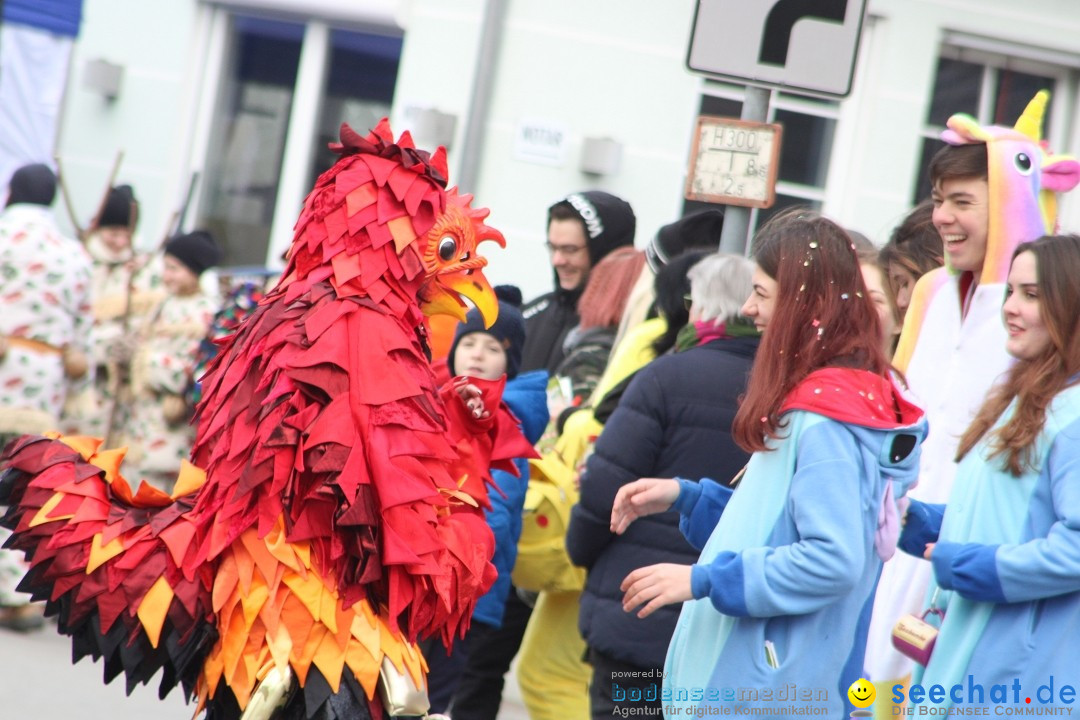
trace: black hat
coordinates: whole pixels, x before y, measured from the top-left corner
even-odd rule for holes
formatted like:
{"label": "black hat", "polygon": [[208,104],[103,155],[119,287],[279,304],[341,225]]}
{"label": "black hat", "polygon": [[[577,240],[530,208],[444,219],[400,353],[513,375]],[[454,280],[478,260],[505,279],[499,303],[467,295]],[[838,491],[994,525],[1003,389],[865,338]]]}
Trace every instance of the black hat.
{"label": "black hat", "polygon": [[711,209],[685,216],[674,222],[662,227],[646,248],[646,257],[651,269],[656,273],[673,258],[690,249],[701,249],[718,250],[724,217],[723,212],[716,209]]}
{"label": "black hat", "polygon": [[456,375],[454,367],[454,356],[459,342],[466,335],[477,332],[486,333],[496,338],[504,347],[506,355],[506,373],[508,379],[513,379],[519,372],[526,333],[524,319],[521,311],[522,297],[520,289],[512,285],[501,285],[493,288],[498,300],[498,316],[494,324],[489,328],[485,328],[483,319],[479,311],[474,308],[467,313],[466,320],[458,325],[448,356],[448,365],[452,375]]}
{"label": "black hat", "polygon": [[196,230],[189,233],[174,236],[165,245],[164,250],[165,254],[173,256],[191,270],[195,275],[199,275],[207,269],[218,264],[222,258],[222,251],[208,231]]}
{"label": "black hat", "polygon": [[137,201],[134,196],[133,189],[127,184],[114,187],[110,189],[107,198],[97,222],[97,227],[120,227],[127,228],[132,225],[132,216],[133,210],[137,210]]}
{"label": "black hat", "polygon": [[20,204],[30,204],[46,206],[50,206],[55,198],[57,186],[57,179],[55,173],[48,166],[39,163],[26,165],[16,170],[10,179],[7,205]]}
{"label": "black hat", "polygon": [[633,245],[636,226],[636,218],[630,205],[626,201],[607,192],[594,190],[571,194],[549,208],[549,223],[551,210],[560,205],[569,207],[580,219],[584,225],[591,265],[594,266],[610,252],[619,247]]}

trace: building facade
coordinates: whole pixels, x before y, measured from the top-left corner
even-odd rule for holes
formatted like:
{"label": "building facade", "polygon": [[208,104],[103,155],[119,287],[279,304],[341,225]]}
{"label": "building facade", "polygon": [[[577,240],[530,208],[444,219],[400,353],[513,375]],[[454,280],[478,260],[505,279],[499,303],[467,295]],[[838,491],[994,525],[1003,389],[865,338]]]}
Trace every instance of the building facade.
{"label": "building facade", "polygon": [[[82,30],[74,43],[56,142],[74,204],[86,221],[93,213],[118,151],[124,151],[118,179],[134,184],[143,203],[142,245],[152,248],[183,214],[184,227],[209,226],[225,240],[228,265],[276,264],[286,248],[305,193],[332,158],[325,149],[343,120],[361,131],[388,114],[396,132],[411,128],[421,147],[440,140],[448,145],[452,179],[492,210],[491,222],[507,234],[508,250],[490,249],[492,280],[519,284],[527,297],[550,289],[551,277],[543,244],[546,207],[570,191],[595,187],[626,197],[637,213],[639,246],[661,226],[694,207],[682,198],[694,127],[698,114],[740,115],[742,87],[704,79],[686,70],[686,54],[695,7],[691,0],[589,0],[172,0],[166,4],[123,0],[84,0]],[[881,242],[914,202],[929,193],[924,169],[946,117],[962,110],[985,122],[1012,123],[1036,89],[1052,90],[1045,135],[1055,152],[1080,152],[1080,47],[1080,17],[1070,0],[1031,0],[1021,5],[998,0],[870,0],[851,95],[840,101],[773,92],[769,119],[785,125],[775,209],[754,214],[756,224],[780,207],[804,202]],[[87,77],[103,63],[120,70],[119,88],[110,97]],[[1080,229],[1080,201],[1069,197],[1062,206],[1062,229]]]}

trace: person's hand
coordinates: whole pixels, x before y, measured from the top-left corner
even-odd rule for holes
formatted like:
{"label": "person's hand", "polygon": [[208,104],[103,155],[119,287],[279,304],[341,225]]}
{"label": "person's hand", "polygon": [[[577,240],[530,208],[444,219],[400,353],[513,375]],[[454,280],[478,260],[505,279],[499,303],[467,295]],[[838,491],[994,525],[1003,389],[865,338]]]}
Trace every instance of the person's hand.
{"label": "person's hand", "polygon": [[682,602],[693,599],[691,584],[692,566],[667,563],[640,568],[629,573],[620,586],[620,590],[624,592],[623,605],[624,612],[632,612],[636,607],[645,604],[637,613],[637,617],[645,618],[659,608],[665,605]]}
{"label": "person's hand", "polygon": [[571,405],[568,401],[560,395],[556,397],[549,397],[547,402],[549,415],[551,419],[559,418],[562,414]]}
{"label": "person's hand", "polygon": [[457,393],[473,417],[477,419],[485,419],[490,417],[490,412],[485,409],[484,402],[482,398],[482,390],[476,386],[468,382],[467,378],[462,377],[455,381],[454,389]]}
{"label": "person's hand", "polygon": [[87,355],[81,351],[70,347],[65,347],[62,356],[65,375],[69,379],[76,380],[86,375],[90,366],[90,361]]}
{"label": "person's hand", "polygon": [[931,560],[935,545],[935,543],[928,543],[924,552],[923,557],[928,560]]}
{"label": "person's hand", "polygon": [[167,394],[162,397],[161,405],[163,417],[168,425],[175,426],[187,423],[190,418],[190,410],[184,397],[180,395],[172,394]]}
{"label": "person's hand", "polygon": [[106,349],[106,356],[108,360],[119,365],[124,366],[129,365],[136,351],[138,340],[135,336],[128,335],[118,337],[110,343]]}
{"label": "person's hand", "polygon": [[673,479],[643,478],[621,487],[616,496],[613,505],[610,526],[610,531],[617,535],[622,534],[631,523],[638,518],[668,510],[678,498],[680,490],[678,481]]}

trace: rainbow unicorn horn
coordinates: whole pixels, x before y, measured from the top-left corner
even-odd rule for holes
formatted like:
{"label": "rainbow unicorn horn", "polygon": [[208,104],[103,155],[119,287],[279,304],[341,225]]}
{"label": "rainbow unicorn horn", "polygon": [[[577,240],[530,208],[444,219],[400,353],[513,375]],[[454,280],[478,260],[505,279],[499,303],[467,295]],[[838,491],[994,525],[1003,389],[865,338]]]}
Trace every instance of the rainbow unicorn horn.
{"label": "rainbow unicorn horn", "polygon": [[1047,90],[1040,90],[1029,102],[1023,113],[1015,124],[1014,128],[1036,142],[1040,142],[1042,138],[1042,125],[1050,95]]}

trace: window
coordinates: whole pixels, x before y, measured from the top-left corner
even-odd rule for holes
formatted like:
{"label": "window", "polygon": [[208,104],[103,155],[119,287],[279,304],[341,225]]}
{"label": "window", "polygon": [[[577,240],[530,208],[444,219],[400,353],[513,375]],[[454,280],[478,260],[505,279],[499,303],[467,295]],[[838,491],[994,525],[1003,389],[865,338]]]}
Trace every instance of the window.
{"label": "window", "polygon": [[333,30],[331,34],[330,63],[327,73],[326,90],[320,110],[309,187],[313,187],[318,176],[330,167],[339,157],[326,147],[329,142],[338,142],[340,125],[345,122],[362,134],[376,125],[381,118],[389,116],[393,97],[402,45],[402,38]]}
{"label": "window", "polygon": [[[338,141],[342,121],[363,134],[390,113],[403,38],[335,29],[323,25],[313,41],[310,25],[234,14],[231,19],[220,93],[214,110],[199,212],[199,224],[210,229],[225,248],[224,267],[263,266],[281,249],[271,250],[272,236],[290,234],[305,193],[337,158],[326,145]],[[315,86],[320,91],[307,95],[317,99],[294,108],[294,100]],[[288,214],[287,222],[276,216]],[[308,178],[301,186],[298,178]]]}
{"label": "window", "polygon": [[224,247],[224,266],[263,265],[277,196],[277,191],[304,33],[305,25],[236,16],[233,21],[230,58],[227,64],[221,98],[215,111],[214,134],[206,168],[201,224],[209,229]]}
{"label": "window", "polygon": [[1043,136],[1053,138],[1052,107],[1057,92],[1066,81],[1068,70],[1054,65],[967,48],[946,46],[942,51],[937,68],[927,119],[923,129],[920,159],[912,190],[912,204],[929,196],[928,168],[933,155],[945,144],[939,138],[949,117],[957,113],[967,113],[983,124],[1013,125],[1022,113],[1026,105],[1040,89],[1051,90],[1051,100],[1044,119]]}
{"label": "window", "polygon": [[[795,96],[774,92],[771,99],[767,121],[784,125],[776,192],[776,203],[770,208],[752,210],[751,227],[756,229],[774,215],[788,207],[799,205],[820,209],[823,202],[839,106],[835,101],[809,97]],[[709,82],[701,99],[700,114],[707,115],[738,118],[741,114],[743,91],[742,87]],[[706,203],[685,200],[683,210],[684,215],[711,207]]]}

